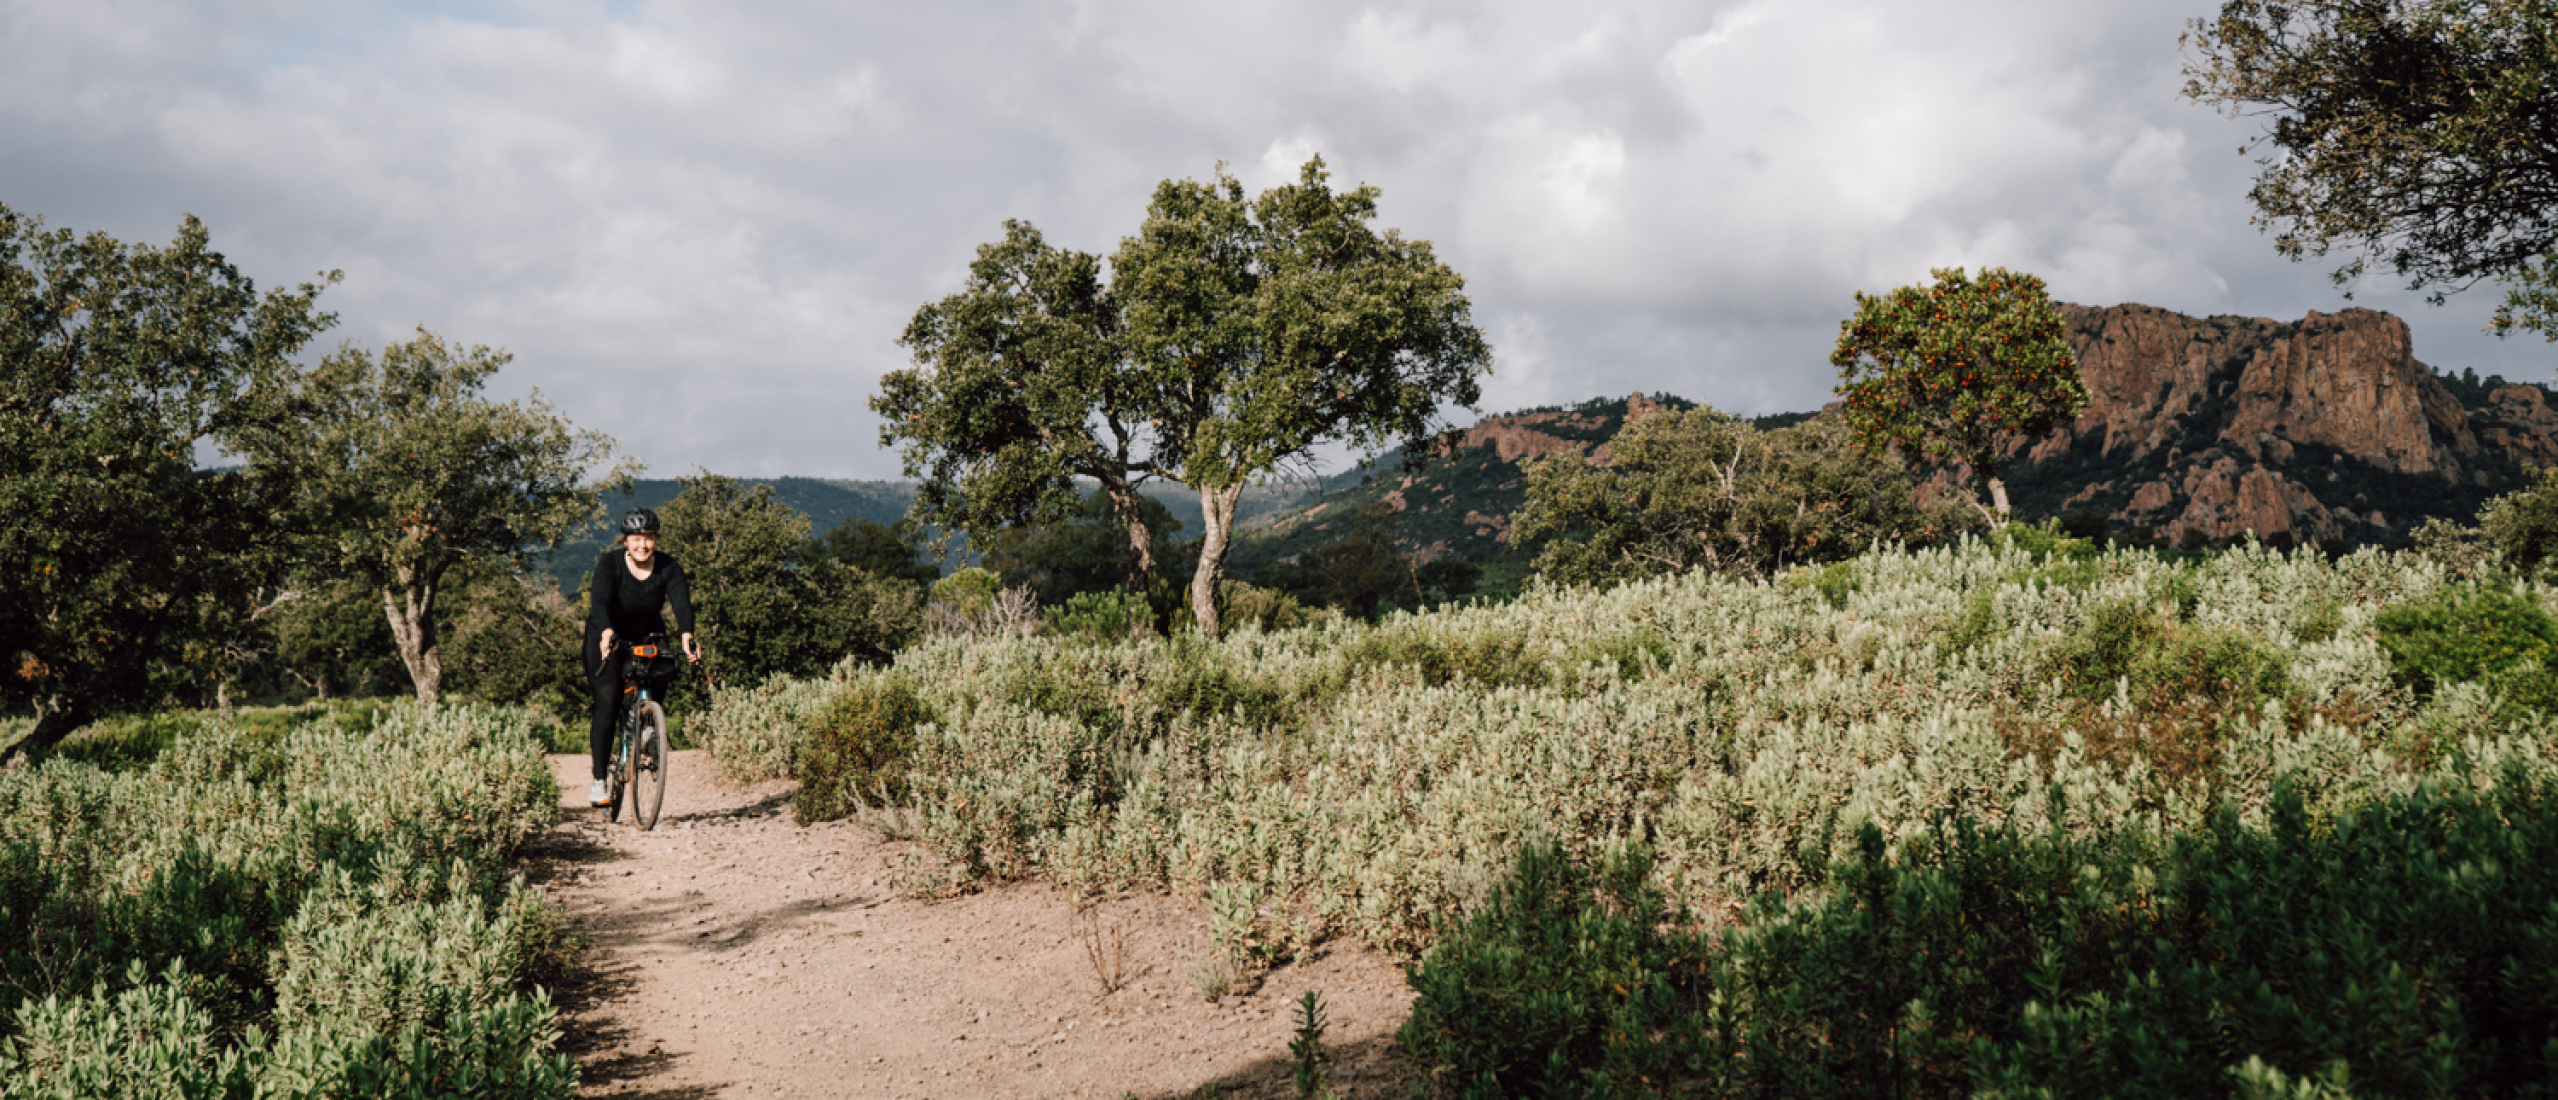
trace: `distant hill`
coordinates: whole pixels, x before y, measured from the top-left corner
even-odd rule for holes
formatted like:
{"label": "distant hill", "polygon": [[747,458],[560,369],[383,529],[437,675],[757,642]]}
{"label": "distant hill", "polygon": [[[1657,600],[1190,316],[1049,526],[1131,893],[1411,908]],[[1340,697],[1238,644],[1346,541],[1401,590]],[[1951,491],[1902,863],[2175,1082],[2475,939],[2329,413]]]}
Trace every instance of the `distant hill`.
{"label": "distant hill", "polygon": [[[866,481],[787,477],[770,479],[738,479],[741,483],[771,485],[778,501],[812,518],[812,531],[822,534],[848,519],[859,518],[891,524],[904,515],[914,496],[913,483],[898,481]],[[642,479],[635,481],[628,492],[607,496],[605,521],[590,531],[563,544],[538,566],[558,580],[562,591],[573,595],[602,549],[612,541],[615,522],[622,513],[635,506],[658,510],[675,497],[682,486],[672,479]]]}
{"label": "distant hill", "polygon": [[[771,485],[778,501],[810,517],[814,534],[823,534],[851,518],[892,524],[905,515],[915,498],[916,483],[905,481],[867,481],[797,477],[765,479],[741,478],[743,485]],[[627,493],[614,494],[606,500],[606,522],[564,544],[536,565],[556,579],[565,593],[574,593],[604,546],[612,541],[613,523],[630,507],[660,508],[676,497],[682,485],[673,479],[639,479]],[[1316,484],[1253,486],[1238,503],[1237,520],[1239,524],[1301,504],[1322,492]],[[1197,538],[1204,526],[1197,492],[1178,484],[1149,484],[1142,491],[1162,503],[1182,525],[1176,538]],[[963,561],[975,560],[962,547]]]}

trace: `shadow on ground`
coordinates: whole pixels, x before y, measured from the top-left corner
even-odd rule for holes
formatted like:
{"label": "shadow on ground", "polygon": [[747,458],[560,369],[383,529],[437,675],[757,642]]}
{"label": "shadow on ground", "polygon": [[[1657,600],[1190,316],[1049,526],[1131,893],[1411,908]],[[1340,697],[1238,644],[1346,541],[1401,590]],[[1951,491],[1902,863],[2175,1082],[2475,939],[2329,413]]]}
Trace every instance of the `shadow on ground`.
{"label": "shadow on ground", "polygon": [[630,1085],[659,1077],[677,1065],[679,1057],[652,1043],[647,1051],[633,1052],[624,1049],[635,1040],[634,1029],[625,1025],[600,1023],[586,1010],[630,995],[637,985],[632,966],[598,967],[591,956],[572,970],[552,996],[563,1017],[580,1017],[583,1022],[563,1035],[558,1050],[580,1064],[581,1090],[605,1089],[641,1100],[707,1100],[717,1094],[707,1087],[693,1086],[627,1091]]}
{"label": "shadow on ground", "polygon": [[[1366,1040],[1326,1046],[1330,1090],[1346,1100],[1411,1096],[1413,1083],[1391,1036],[1377,1036]],[[1193,1089],[1180,1091],[1126,1092],[1123,1097],[1135,1100],[1203,1100],[1211,1096],[1223,1100],[1293,1100],[1297,1095],[1293,1060],[1283,1055],[1259,1060],[1237,1072],[1221,1075]]]}

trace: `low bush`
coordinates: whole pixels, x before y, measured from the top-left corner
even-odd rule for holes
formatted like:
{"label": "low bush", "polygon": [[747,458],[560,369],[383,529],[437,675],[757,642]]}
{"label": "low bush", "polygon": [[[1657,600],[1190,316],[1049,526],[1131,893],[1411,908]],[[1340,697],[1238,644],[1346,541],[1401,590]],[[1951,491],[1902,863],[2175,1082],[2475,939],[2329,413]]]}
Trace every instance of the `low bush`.
{"label": "low bush", "polygon": [[[2087,837],[2192,827],[2220,800],[2262,813],[2277,777],[2290,777],[2320,816],[2430,783],[2466,786],[2504,760],[2558,772],[2558,723],[2510,707],[2514,689],[2457,683],[2423,699],[2398,684],[2372,625],[2384,607],[2430,599],[2449,582],[2442,567],[2415,554],[2285,555],[2247,547],[2190,559],[2119,550],[2037,559],[2030,549],[1973,542],[1957,548],[1873,551],[1853,561],[1854,587],[1836,607],[1813,586],[1695,574],[1591,591],[1536,585],[1505,603],[1207,638],[1187,633],[1100,646],[1056,638],[934,637],[900,652],[893,672],[935,716],[918,730],[899,824],[936,854],[933,874],[907,879],[935,893],[1036,874],[1075,888],[1151,888],[1207,896],[1223,886],[1269,900],[1301,938],[1348,934],[1407,955],[1435,942],[1438,915],[1479,906],[1522,837],[1547,835],[1581,859],[1616,836],[1650,839],[1663,885],[1701,912],[1732,914],[1759,891],[1820,892],[1867,823],[1895,842],[1946,812]],[[859,677],[842,669],[830,679],[766,684],[757,722],[731,721],[743,693],[714,715],[723,768],[761,778],[787,774],[808,718]],[[2054,581],[2053,566],[2085,567],[2086,583]],[[2311,618],[2333,618],[2329,637],[2300,636]]]}
{"label": "low bush", "polygon": [[2447,588],[2424,599],[2397,604],[2381,611],[2376,622],[2379,643],[2386,650],[2398,677],[2421,693],[2430,693],[2443,684],[2492,679],[2544,661],[2558,646],[2558,621],[2535,600],[2500,589],[2462,586]]}
{"label": "low bush", "polygon": [[1518,633],[1500,630],[1451,633],[1429,629],[1414,621],[1406,620],[1368,634],[1342,649],[1342,656],[1355,678],[1361,668],[1384,667],[1407,670],[1425,686],[1437,687],[1464,680],[1484,688],[1548,684],[1551,675],[1546,661],[1528,649],[1528,638]]}
{"label": "low bush", "polygon": [[1054,635],[1103,644],[1112,644],[1152,631],[1153,611],[1143,596],[1135,593],[1107,591],[1076,593],[1061,605],[1047,609],[1044,614],[1046,628]]}
{"label": "low bush", "polygon": [[831,698],[838,685],[834,679],[803,679],[778,675],[750,688],[727,688],[713,692],[707,714],[695,725],[696,741],[709,750],[722,775],[733,783],[748,784],[792,775],[808,719]]}
{"label": "low bush", "polygon": [[1160,675],[1148,684],[1146,695],[1152,709],[1139,722],[1145,733],[1156,738],[1168,735],[1178,721],[1226,718],[1246,728],[1275,731],[1292,728],[1302,709],[1281,688],[1263,678],[1236,671],[1231,662],[1211,648],[1194,644],[1175,648]]}
{"label": "low bush", "polygon": [[207,715],[136,768],[110,773],[60,754],[39,766],[0,773],[0,999],[15,1010],[0,1020],[0,1096],[380,1095],[414,1086],[431,1095],[566,1096],[575,1067],[554,1052],[555,1015],[533,982],[555,974],[568,944],[547,904],[501,872],[508,854],[555,818],[559,795],[525,712],[449,706],[384,710],[379,723],[343,727],[330,716],[275,733],[250,733]]}
{"label": "low bush", "polygon": [[1868,825],[1821,895],[1793,901],[1765,896],[1715,942],[1653,885],[1638,848],[1582,873],[1551,846],[1529,845],[1485,908],[1454,927],[1410,974],[1418,998],[1401,1044],[1434,1095],[1634,1096],[2183,1097],[2214,1095],[2549,1095],[2558,1052],[2558,864],[2558,785],[2512,768],[2477,790],[2424,788],[2320,821],[2296,789],[2277,791],[2258,821],[2226,805],[2202,827],[2163,840],[2135,832],[2094,840],[1944,815],[1896,845]]}
{"label": "low bush", "polygon": [[894,676],[874,676],[848,684],[806,720],[804,736],[793,774],[802,784],[790,800],[795,821],[803,825],[850,816],[856,808],[900,803],[908,792],[908,762],[914,750],[916,727],[932,719],[932,712],[912,690]]}
{"label": "low bush", "polygon": [[1403,1054],[1433,1095],[1474,1098],[1604,1096],[1667,1090],[1686,1075],[1706,1009],[1712,941],[1650,883],[1651,854],[1640,846],[1621,849],[1594,871],[1582,868],[1551,842],[1535,841],[1521,847],[1510,879],[1495,888],[1481,908],[1444,928],[1439,942],[1408,975],[1416,995],[1411,1014],[1397,1036]]}

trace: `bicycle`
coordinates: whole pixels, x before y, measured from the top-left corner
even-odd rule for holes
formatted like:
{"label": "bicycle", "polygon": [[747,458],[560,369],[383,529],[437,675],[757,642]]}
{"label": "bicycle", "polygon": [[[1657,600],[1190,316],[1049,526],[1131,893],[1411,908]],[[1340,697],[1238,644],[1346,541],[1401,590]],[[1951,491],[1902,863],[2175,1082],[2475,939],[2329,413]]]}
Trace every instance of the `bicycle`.
{"label": "bicycle", "polygon": [[664,709],[653,696],[681,667],[661,635],[652,635],[637,644],[623,648],[621,696],[616,738],[609,762],[608,821],[619,821],[626,787],[631,791],[632,820],[644,831],[652,831],[660,815],[669,772],[669,753]]}

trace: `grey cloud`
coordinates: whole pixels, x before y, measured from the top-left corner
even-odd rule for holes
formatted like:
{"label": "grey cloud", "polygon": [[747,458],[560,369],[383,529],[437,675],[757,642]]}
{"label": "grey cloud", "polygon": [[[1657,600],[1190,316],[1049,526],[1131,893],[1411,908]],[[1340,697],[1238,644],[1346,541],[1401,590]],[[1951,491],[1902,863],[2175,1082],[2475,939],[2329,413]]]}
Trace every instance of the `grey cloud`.
{"label": "grey cloud", "polygon": [[[904,363],[893,339],[917,304],[955,288],[972,251],[1007,217],[1028,217],[1059,243],[1105,254],[1135,225],[1154,182],[1227,164],[1258,187],[1321,151],[1341,181],[1379,184],[1386,223],[1431,240],[1467,277],[1499,358],[1488,409],[1662,389],[1748,413],[1811,407],[1827,398],[1826,349],[1853,294],[1920,279],[1931,266],[2000,264],[2040,271],[2063,298],[2286,316],[2343,305],[2317,268],[2283,263],[2246,221],[2247,163],[2231,152],[2252,130],[2177,99],[2179,5],[1781,3],[1455,4],[619,4],[534,0],[474,10],[310,2],[87,5],[48,1],[0,9],[0,200],[59,224],[157,240],[193,210],[242,266],[271,285],[342,267],[349,280],[329,295],[350,340],[398,340],[417,324],[518,354],[503,383],[542,389],[581,423],[611,432],[660,471],[893,476],[862,403],[879,374]],[[2428,360],[2546,378],[2547,347],[2481,338],[2488,290],[2435,311],[2378,286],[2363,301],[2408,315]]]}

